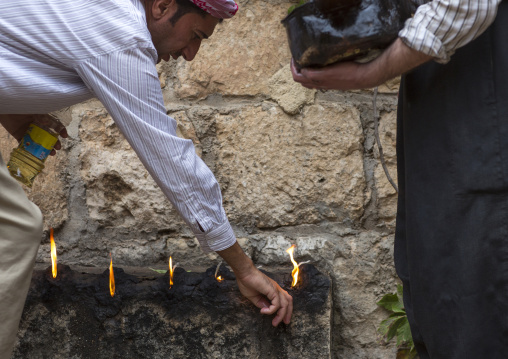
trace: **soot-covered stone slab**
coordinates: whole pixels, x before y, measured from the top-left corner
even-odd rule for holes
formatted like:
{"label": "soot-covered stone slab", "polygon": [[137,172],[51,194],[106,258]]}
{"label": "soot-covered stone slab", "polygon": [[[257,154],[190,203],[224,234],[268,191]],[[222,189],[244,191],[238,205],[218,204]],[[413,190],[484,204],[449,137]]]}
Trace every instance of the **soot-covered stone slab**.
{"label": "soot-covered stone slab", "polygon": [[300,282],[295,288],[291,288],[291,279],[288,273],[265,271],[294,297],[294,315],[290,325],[271,326],[272,317],[261,316],[256,308],[241,295],[237,287],[234,274],[222,265],[218,274],[225,280],[218,282],[215,278],[215,268],[210,268],[204,272],[189,272],[182,268],[177,268],[174,274],[174,285],[169,289],[169,273],[161,274],[140,270],[131,275],[119,267],[114,269],[116,288],[114,298],[109,293],[109,270],[97,274],[90,270],[72,270],[69,266],[59,265],[57,279],[52,279],[51,268],[35,271],[23,315],[13,359],[50,359],[177,358],[281,358],[330,358],[330,344],[331,291],[329,278],[311,265],[305,264],[300,267]]}

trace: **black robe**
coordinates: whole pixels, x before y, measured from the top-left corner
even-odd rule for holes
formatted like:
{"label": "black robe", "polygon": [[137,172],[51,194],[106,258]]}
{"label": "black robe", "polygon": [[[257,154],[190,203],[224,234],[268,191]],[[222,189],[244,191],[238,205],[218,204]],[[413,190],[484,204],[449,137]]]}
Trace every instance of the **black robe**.
{"label": "black robe", "polygon": [[442,65],[432,62],[420,67],[403,77],[399,97],[397,145],[399,194],[395,243],[395,263],[398,274],[404,285],[404,297],[413,336],[421,359],[485,359],[508,358],[508,1],[503,1],[495,21],[480,37],[457,51],[448,64]]}

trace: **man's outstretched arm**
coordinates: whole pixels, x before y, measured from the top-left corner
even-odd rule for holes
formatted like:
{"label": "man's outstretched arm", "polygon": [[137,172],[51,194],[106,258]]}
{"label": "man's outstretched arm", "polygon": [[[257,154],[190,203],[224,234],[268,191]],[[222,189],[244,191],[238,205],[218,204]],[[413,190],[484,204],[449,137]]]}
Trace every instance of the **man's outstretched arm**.
{"label": "man's outstretched arm", "polygon": [[292,65],[293,79],[308,88],[346,90],[372,88],[405,73],[430,60],[434,59],[441,63],[446,63],[457,49],[472,41],[485,31],[495,19],[500,0],[471,1],[461,0],[434,0],[419,6],[414,16],[406,21],[404,28],[399,33],[399,38],[379,57],[371,62],[364,64],[349,62],[340,63],[320,69],[302,69],[300,73]]}
{"label": "man's outstretched arm", "polygon": [[273,280],[268,277],[256,268],[251,260],[244,252],[237,241],[234,245],[224,250],[217,252],[230,266],[234,271],[241,293],[260,309],[261,314],[271,315],[277,313],[272,322],[272,326],[278,326],[282,320],[285,324],[289,324],[292,315],[293,307],[293,298]]}
{"label": "man's outstretched arm", "polygon": [[293,62],[291,67],[294,81],[301,83],[305,87],[315,89],[327,89],[346,90],[372,88],[378,86],[391,79],[403,74],[434,58],[411,48],[404,44],[401,39],[397,39],[393,44],[382,53],[379,57],[372,61],[364,64],[353,62],[345,62],[318,69],[305,68],[300,71],[297,70]]}

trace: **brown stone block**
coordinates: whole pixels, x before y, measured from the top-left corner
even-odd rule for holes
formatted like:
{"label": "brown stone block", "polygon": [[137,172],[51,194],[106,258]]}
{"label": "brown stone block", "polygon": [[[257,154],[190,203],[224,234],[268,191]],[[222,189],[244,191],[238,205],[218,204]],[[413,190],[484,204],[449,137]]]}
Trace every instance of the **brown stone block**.
{"label": "brown stone block", "polygon": [[217,26],[213,35],[210,39],[203,42],[196,58],[191,63],[179,58],[176,68],[177,83],[175,85],[177,98],[202,98],[213,93],[220,93],[224,96],[251,96],[269,94],[268,82],[270,78],[282,67],[289,63],[291,57],[284,28],[280,22],[287,13],[290,3],[257,0],[240,2],[240,9],[235,17],[225,21]]}
{"label": "brown stone block", "polygon": [[222,186],[226,211],[232,221],[242,225],[252,225],[262,228],[314,223],[324,220],[339,221],[358,221],[362,215],[366,184],[363,171],[363,137],[358,110],[353,107],[330,103],[315,105],[306,107],[302,115],[297,117],[289,116],[277,106],[265,102],[262,106],[243,108],[225,115],[215,116],[217,137],[220,147],[216,151],[215,173]]}
{"label": "brown stone block", "polygon": [[148,230],[155,228],[173,228],[183,223],[173,207],[144,167],[109,115],[103,110],[88,112],[82,117],[80,131],[81,147],[80,158],[81,164],[80,175],[87,189],[86,194],[86,202],[90,219],[96,221],[104,227],[133,228],[137,231]]}

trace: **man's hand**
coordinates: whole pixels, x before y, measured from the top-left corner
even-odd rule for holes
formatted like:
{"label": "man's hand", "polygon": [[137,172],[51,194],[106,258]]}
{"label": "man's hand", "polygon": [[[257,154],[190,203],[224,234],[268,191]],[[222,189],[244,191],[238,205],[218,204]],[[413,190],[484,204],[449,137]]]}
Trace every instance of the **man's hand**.
{"label": "man's hand", "polygon": [[354,62],[343,62],[317,69],[304,68],[299,71],[295,66],[293,60],[291,64],[291,69],[294,81],[301,83],[305,87],[313,89],[326,89],[347,90],[371,88],[378,86],[391,79],[403,74],[424,63],[432,59],[432,57],[412,49],[406,45],[398,38],[393,44],[382,53],[379,57],[368,63],[362,64]]}
{"label": "man's hand", "polygon": [[256,268],[241,248],[237,242],[233,246],[223,251],[217,252],[232,268],[236,276],[239,288],[242,294],[261,310],[261,314],[272,315],[270,314],[278,313],[272,321],[272,326],[278,326],[282,320],[286,324],[290,323],[293,310],[293,298],[273,280],[268,277]]}
{"label": "man's hand", "polygon": [[261,310],[261,314],[272,315],[270,314],[278,313],[272,321],[272,326],[277,326],[282,320],[285,324],[289,324],[291,319],[293,308],[292,297],[273,280],[261,272],[255,267],[251,274],[241,278],[237,278],[239,288],[242,294]]}
{"label": "man's hand", "polygon": [[[19,143],[31,123],[47,124],[48,127],[52,127],[63,138],[67,138],[68,136],[66,129],[62,124],[55,121],[48,115],[42,114],[19,114],[15,115],[0,115],[0,123]],[[57,150],[61,150],[61,144],[58,140],[50,154],[51,156],[55,155]]]}

